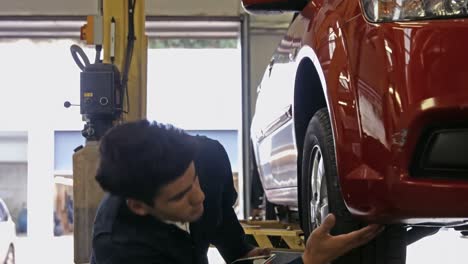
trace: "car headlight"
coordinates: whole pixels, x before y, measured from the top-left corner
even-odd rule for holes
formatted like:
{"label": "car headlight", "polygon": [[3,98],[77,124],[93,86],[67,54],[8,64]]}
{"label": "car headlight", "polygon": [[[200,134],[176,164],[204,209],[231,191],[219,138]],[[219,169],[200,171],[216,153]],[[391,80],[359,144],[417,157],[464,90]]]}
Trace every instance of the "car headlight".
{"label": "car headlight", "polygon": [[402,21],[428,19],[468,16],[468,0],[362,0],[365,13],[367,18],[373,22],[385,22]]}

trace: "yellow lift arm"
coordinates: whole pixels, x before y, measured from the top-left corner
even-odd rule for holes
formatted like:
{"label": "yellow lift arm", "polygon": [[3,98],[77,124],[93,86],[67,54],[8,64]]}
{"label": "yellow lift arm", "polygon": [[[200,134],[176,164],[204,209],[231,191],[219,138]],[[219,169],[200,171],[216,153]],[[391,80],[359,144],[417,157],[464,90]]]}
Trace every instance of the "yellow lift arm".
{"label": "yellow lift arm", "polygon": [[[126,111],[116,123],[146,118],[147,50],[148,40],[145,34],[145,0],[100,0],[100,15],[88,17],[88,23],[82,29],[81,36],[89,44],[102,45],[104,53],[103,63],[114,63],[122,74],[124,73],[130,21],[128,11],[134,7],[134,28],[135,38],[131,63],[129,69],[127,90],[128,94],[128,100],[123,101]],[[103,193],[94,178],[99,160],[98,149],[99,141],[88,140],[83,148],[75,152],[73,156],[74,196],[74,260],[75,264],[89,263],[92,243],[92,230],[94,218]]]}

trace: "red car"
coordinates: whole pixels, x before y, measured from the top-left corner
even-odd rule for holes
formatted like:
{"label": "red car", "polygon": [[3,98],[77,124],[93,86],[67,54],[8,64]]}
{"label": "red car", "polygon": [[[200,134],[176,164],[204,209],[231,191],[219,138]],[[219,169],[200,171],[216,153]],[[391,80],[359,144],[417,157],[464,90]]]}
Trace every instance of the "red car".
{"label": "red car", "polygon": [[[393,224],[381,237],[383,242],[373,242],[365,250],[372,253],[367,259],[362,248],[335,263],[404,263],[407,229],[423,226],[466,226],[468,217],[468,3],[464,0],[243,0],[244,8],[250,12],[291,11],[296,13],[286,35],[280,43],[262,79],[251,129],[254,154],[262,184],[269,202],[298,209],[304,231],[308,235],[330,211],[338,216],[337,233],[349,232],[367,222]],[[398,262],[380,262],[378,258],[387,259],[393,252]]]}

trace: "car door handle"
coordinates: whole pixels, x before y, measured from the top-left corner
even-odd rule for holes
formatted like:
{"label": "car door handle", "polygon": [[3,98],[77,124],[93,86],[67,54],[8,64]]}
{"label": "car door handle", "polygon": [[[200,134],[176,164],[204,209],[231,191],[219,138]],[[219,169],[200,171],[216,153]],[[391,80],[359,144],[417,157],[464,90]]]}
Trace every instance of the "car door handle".
{"label": "car door handle", "polygon": [[265,128],[261,130],[262,138],[262,139],[270,135],[289,121],[292,117],[292,105],[289,105],[283,110],[281,115],[272,122],[268,124]]}

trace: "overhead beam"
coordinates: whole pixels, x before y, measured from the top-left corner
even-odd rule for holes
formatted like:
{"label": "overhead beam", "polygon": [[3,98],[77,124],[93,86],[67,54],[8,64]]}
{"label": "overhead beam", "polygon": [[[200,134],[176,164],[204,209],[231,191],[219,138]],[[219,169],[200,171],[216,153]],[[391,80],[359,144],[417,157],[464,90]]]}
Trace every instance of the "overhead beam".
{"label": "overhead beam", "polygon": [[[24,16],[35,15],[98,15],[98,1],[94,0],[39,0],[2,0],[0,11],[0,15],[20,15]],[[241,7],[239,0],[219,0],[215,1],[209,0],[185,1],[163,0],[146,0],[147,10],[147,15],[160,16],[239,16]]]}
{"label": "overhead beam", "polygon": [[7,15],[12,16],[20,16],[43,15],[64,15],[68,16],[87,15],[98,15],[98,1],[94,0],[40,0],[1,0],[0,15],[3,16]]}

